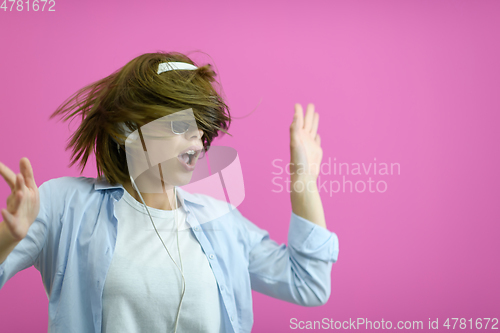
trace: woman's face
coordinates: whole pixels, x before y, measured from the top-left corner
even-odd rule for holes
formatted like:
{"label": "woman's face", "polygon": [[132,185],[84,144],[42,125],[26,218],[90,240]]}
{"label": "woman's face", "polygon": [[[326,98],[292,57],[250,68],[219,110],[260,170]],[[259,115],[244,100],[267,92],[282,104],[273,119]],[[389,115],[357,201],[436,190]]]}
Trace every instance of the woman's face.
{"label": "woman's face", "polygon": [[148,193],[162,193],[173,186],[181,186],[189,184],[196,164],[203,147],[202,139],[203,131],[198,128],[192,111],[188,109],[166,117],[160,118],[143,126],[128,137],[126,143],[127,161],[129,168],[129,172],[138,186],[141,192]]}

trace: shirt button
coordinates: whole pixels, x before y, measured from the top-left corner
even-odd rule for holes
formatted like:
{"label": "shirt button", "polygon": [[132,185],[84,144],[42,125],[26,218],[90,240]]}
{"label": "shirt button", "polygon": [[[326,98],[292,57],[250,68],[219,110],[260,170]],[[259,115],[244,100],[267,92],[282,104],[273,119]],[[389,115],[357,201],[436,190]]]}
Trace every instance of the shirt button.
{"label": "shirt button", "polygon": [[231,321],[234,321],[234,317],[232,315],[230,318]]}
{"label": "shirt button", "polygon": [[198,231],[200,229],[198,227],[194,227],[193,229],[194,231]]}
{"label": "shirt button", "polygon": [[223,291],[224,290],[224,286],[220,286],[220,290]]}
{"label": "shirt button", "polygon": [[210,259],[214,259],[215,258],[214,254],[210,254],[209,258],[210,256]]}

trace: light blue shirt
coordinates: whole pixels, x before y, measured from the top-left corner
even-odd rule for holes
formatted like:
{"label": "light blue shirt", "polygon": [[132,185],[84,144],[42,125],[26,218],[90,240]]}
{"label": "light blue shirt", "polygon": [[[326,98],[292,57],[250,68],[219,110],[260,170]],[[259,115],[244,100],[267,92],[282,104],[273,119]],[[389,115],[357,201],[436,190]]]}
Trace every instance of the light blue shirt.
{"label": "light blue shirt", "polygon": [[[121,184],[111,185],[103,179],[80,177],[63,177],[47,181],[39,187],[40,199],[40,212],[27,234],[0,266],[0,288],[16,273],[33,265],[40,271],[49,302],[49,332],[57,333],[78,332],[76,333],[101,332],[103,287],[115,248],[117,233],[117,220],[114,210],[115,203],[121,199],[125,190]],[[226,332],[250,333],[253,323],[252,290],[289,302],[304,306],[317,306],[325,304],[330,296],[332,263],[337,261],[339,246],[336,234],[292,213],[288,234],[288,246],[277,243],[269,238],[269,233],[248,220],[236,209],[207,223],[197,223],[201,216],[213,215],[215,210],[226,208],[228,204],[205,195],[189,193],[178,187],[179,197],[187,213],[187,221],[207,258],[217,282]]]}

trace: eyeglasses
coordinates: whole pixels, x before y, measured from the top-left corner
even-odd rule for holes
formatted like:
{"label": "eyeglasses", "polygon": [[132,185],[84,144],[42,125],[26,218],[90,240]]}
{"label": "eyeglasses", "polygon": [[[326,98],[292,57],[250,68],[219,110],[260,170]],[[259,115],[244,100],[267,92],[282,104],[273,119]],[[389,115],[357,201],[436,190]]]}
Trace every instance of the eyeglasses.
{"label": "eyeglasses", "polygon": [[174,134],[178,134],[178,135],[186,133],[189,129],[191,127],[196,125],[188,122],[182,121],[171,121],[171,129]]}

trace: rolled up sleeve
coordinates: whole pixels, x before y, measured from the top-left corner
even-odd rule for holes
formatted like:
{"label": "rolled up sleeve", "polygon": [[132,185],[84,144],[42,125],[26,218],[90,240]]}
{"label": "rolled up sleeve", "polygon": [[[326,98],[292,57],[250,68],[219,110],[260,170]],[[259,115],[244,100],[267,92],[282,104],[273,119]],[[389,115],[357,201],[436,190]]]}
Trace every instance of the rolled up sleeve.
{"label": "rolled up sleeve", "polygon": [[247,237],[249,253],[249,271],[252,289],[272,297],[303,306],[317,306],[325,304],[329,299],[331,291],[331,274],[332,264],[337,261],[339,249],[338,238],[336,234],[301,217],[292,212],[291,215],[288,236],[288,245],[277,243],[269,237],[269,233],[241,216]]}
{"label": "rolled up sleeve", "polygon": [[292,212],[288,236],[288,245],[296,252],[313,259],[329,262],[336,262],[338,258],[339,248],[339,242],[336,234],[301,217]]}

